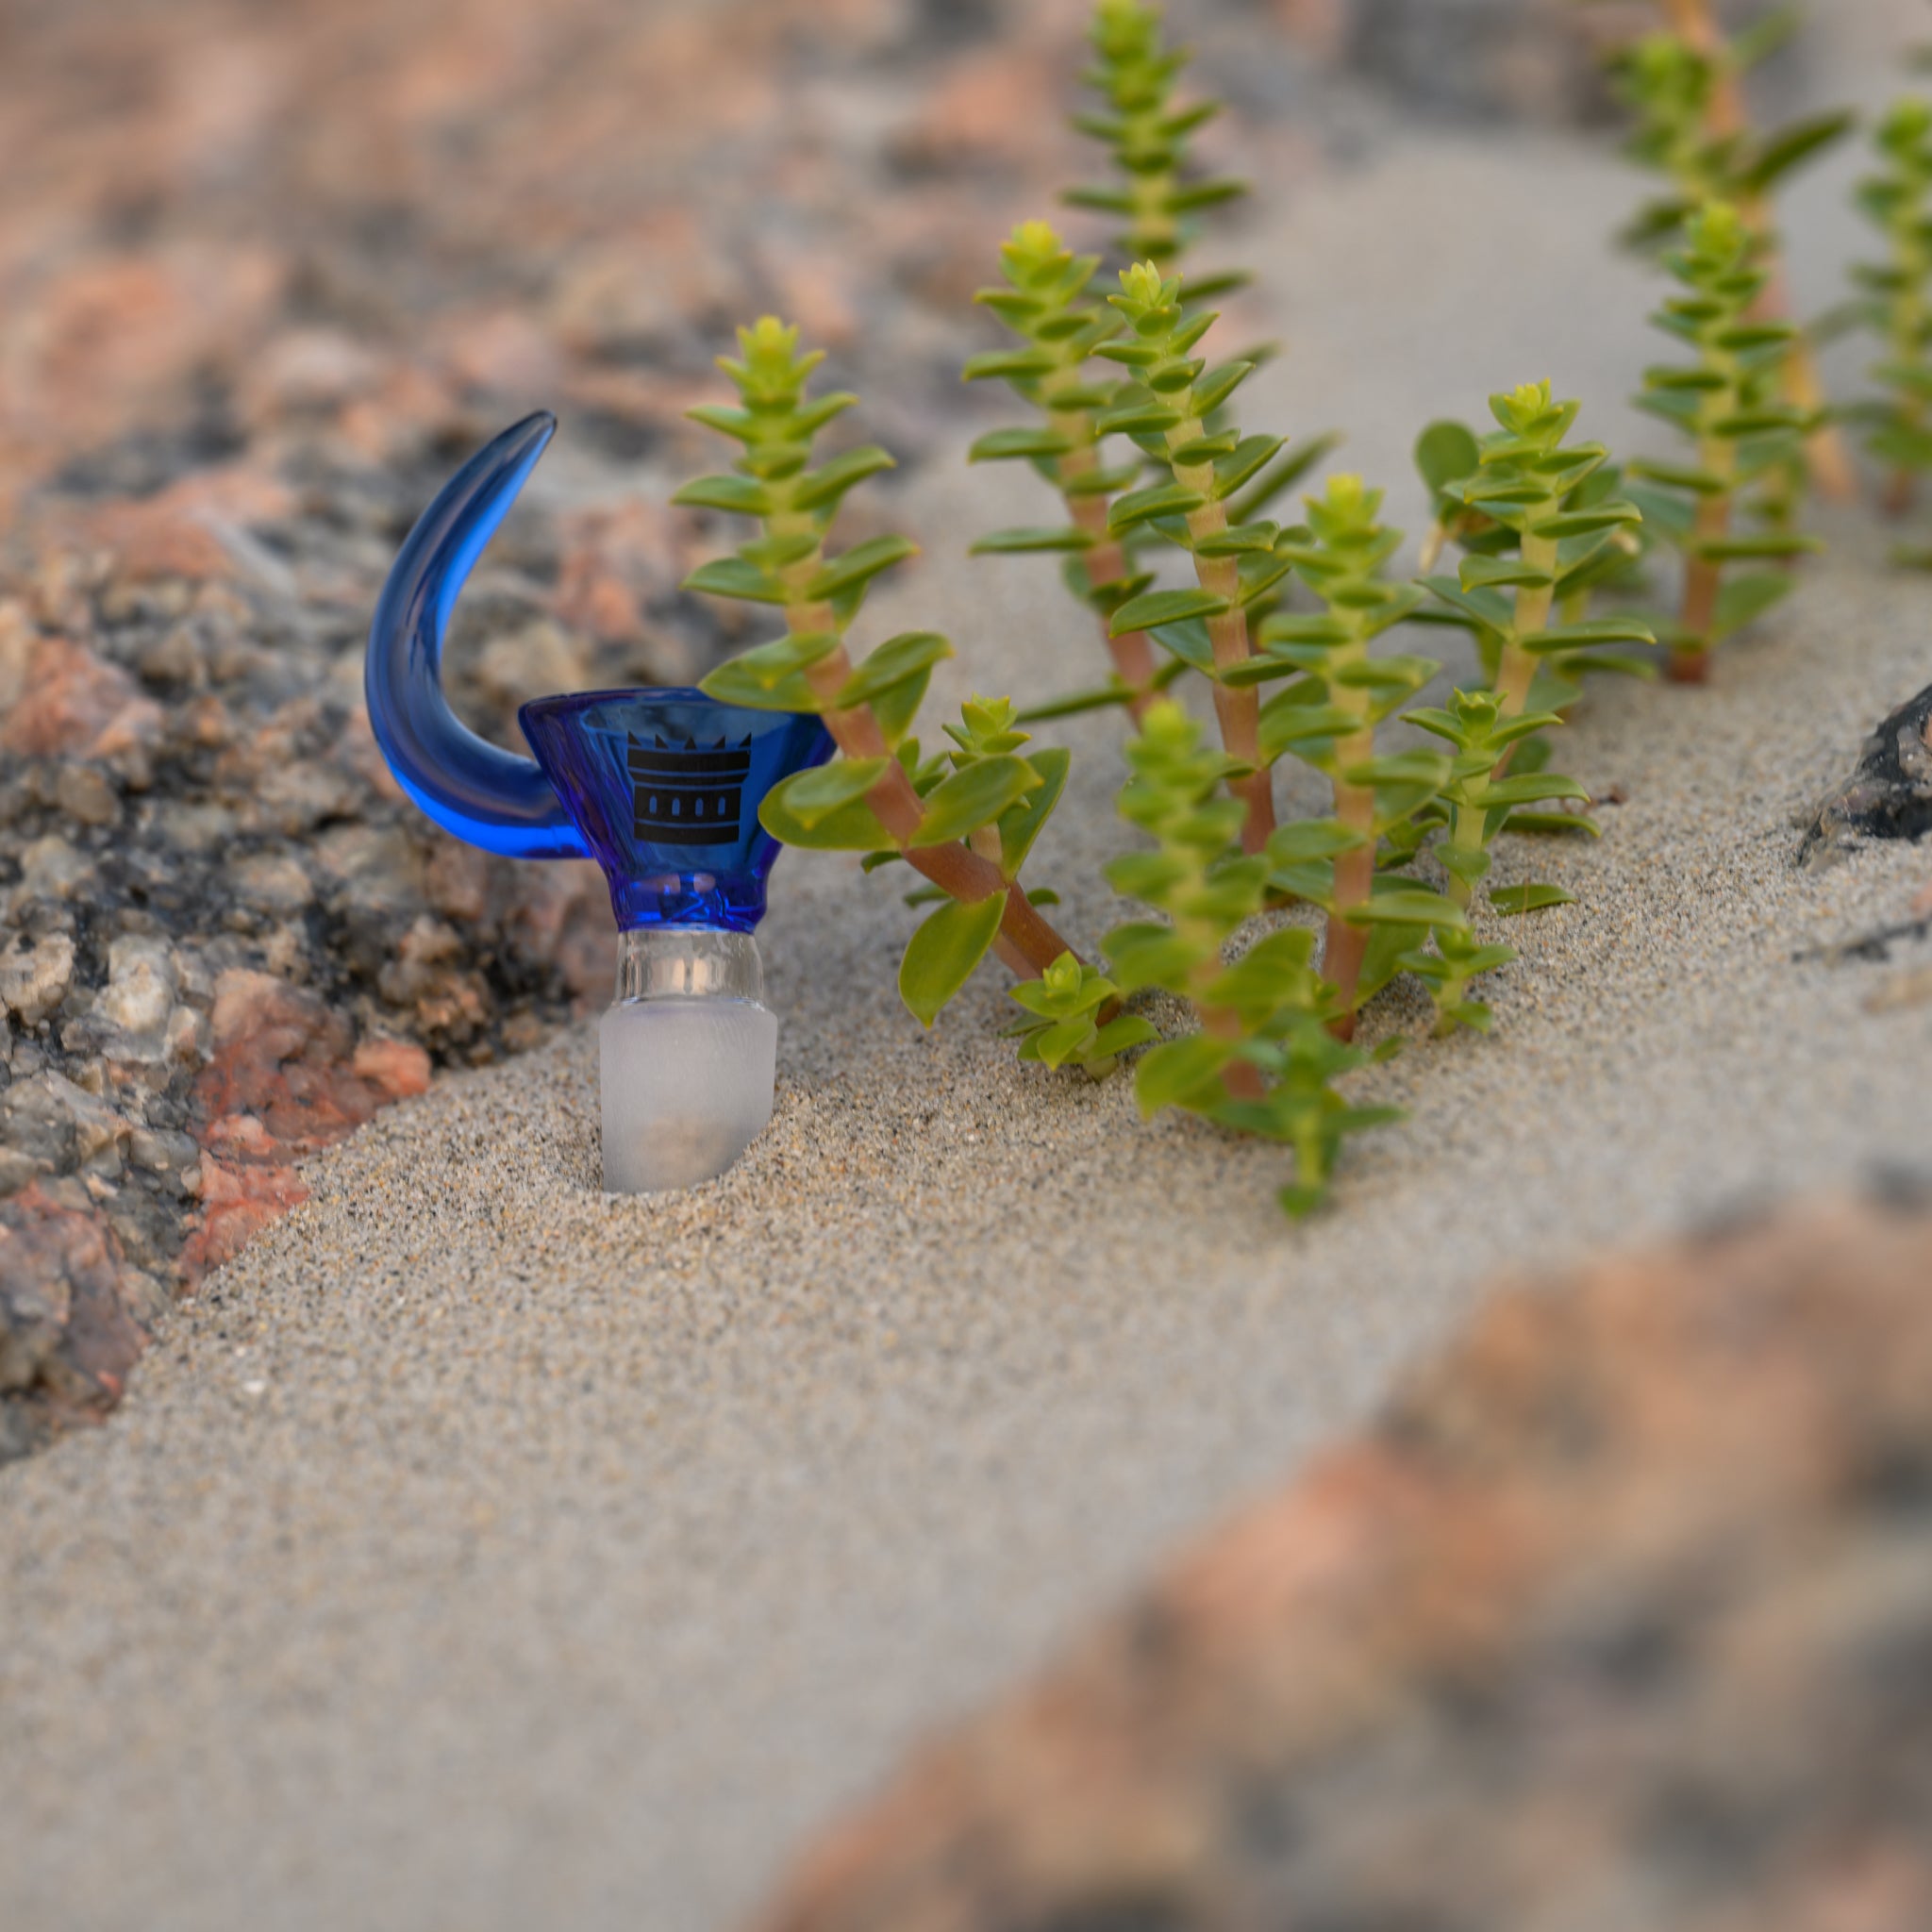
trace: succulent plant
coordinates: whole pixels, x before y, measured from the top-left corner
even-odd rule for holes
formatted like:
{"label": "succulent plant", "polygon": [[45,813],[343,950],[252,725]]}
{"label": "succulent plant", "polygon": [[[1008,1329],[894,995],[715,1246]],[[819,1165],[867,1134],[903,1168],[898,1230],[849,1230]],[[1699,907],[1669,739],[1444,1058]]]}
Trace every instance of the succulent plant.
{"label": "succulent plant", "polygon": [[1890,108],[1875,132],[1878,170],[1858,183],[1856,202],[1887,241],[1886,259],[1852,271],[1863,295],[1856,307],[1857,317],[1884,341],[1886,355],[1873,373],[1887,393],[1884,400],[1862,411],[1871,426],[1870,449],[1890,470],[1886,505],[1895,514],[1903,514],[1915,501],[1918,477],[1932,467],[1932,103],[1908,97]]}
{"label": "succulent plant", "polygon": [[[1627,150],[1640,164],[1666,176],[1666,192],[1644,206],[1625,235],[1636,245],[1681,244],[1690,225],[1709,202],[1736,207],[1755,240],[1766,278],[1757,299],[1760,318],[1786,322],[1792,315],[1782,269],[1774,194],[1793,174],[1845,136],[1856,117],[1845,109],[1817,113],[1764,134],[1752,125],[1743,87],[1748,75],[1789,42],[1805,25],[1803,7],[1778,6],[1729,39],[1722,32],[1708,0],[1657,0],[1664,27],[1620,49],[1611,58],[1612,80],[1636,122]],[[1848,501],[1857,484],[1842,441],[1826,412],[1824,392],[1809,341],[1801,334],[1793,338],[1781,379],[1783,396],[1808,420],[1800,470],[1822,493]]]}
{"label": "succulent plant", "polygon": [[808,400],[807,388],[823,352],[799,353],[799,331],[769,316],[739,334],[740,357],[720,361],[740,393],[737,407],[704,405],[691,417],[741,445],[730,474],[706,476],[678,491],[675,502],[753,518],[757,533],[687,578],[686,590],[748,602],[783,613],[785,634],[735,657],[703,681],[708,694],[739,705],[823,715],[841,755],[774,788],[759,810],[766,830],[789,845],[863,852],[872,866],[905,860],[944,897],[913,936],[902,965],[899,987],[909,1008],[927,1025],[995,945],[1016,972],[1038,975],[1071,952],[1020,883],[1020,870],[1064,789],[1069,755],[1057,749],[1029,753],[1006,700],[967,704],[947,750],[927,756],[912,733],[935,665],[952,654],[946,639],[931,631],[896,635],[854,665],[846,636],[875,577],[916,553],[905,536],[881,534],[834,555],[826,543],[848,491],[893,463],[886,450],[870,444],[814,464],[816,437],[858,400],[841,391]]}
{"label": "succulent plant", "polygon": [[1230,963],[1227,950],[1267,906],[1277,855],[1241,852],[1241,805],[1219,793],[1229,760],[1202,742],[1201,727],[1178,704],[1167,699],[1153,707],[1126,754],[1132,775],[1121,797],[1121,815],[1154,840],[1154,849],[1123,856],[1106,869],[1117,889],[1166,916],[1119,926],[1104,941],[1111,977],[1125,991],[1158,988],[1188,1001],[1199,1020],[1199,1030],[1152,1048],[1138,1062],[1135,1091],[1145,1114],[1174,1106],[1227,1127],[1282,1142],[1296,1153],[1296,1177],[1280,1194],[1284,1208],[1299,1217],[1324,1200],[1338,1152],[1348,1136],[1401,1118],[1399,1108],[1356,1107],[1335,1089],[1337,1080],[1368,1063],[1372,1056],[1335,1038],[1333,1028],[1343,1013],[1337,992],[1314,966],[1316,935],[1293,924],[1264,934]]}
{"label": "succulent plant", "polygon": [[[1688,462],[1640,461],[1630,469],[1646,486],[1632,490],[1648,524],[1683,553],[1685,584],[1680,615],[1657,633],[1671,646],[1670,674],[1682,682],[1707,679],[1714,649],[1787,595],[1793,580],[1780,565],[1821,547],[1814,540],[1777,526],[1753,531],[1740,527],[1740,509],[1754,486],[1789,465],[1810,421],[1784,397],[1782,376],[1795,331],[1790,324],[1759,318],[1757,306],[1767,280],[1751,230],[1734,206],[1715,202],[1700,212],[1665,260],[1680,290],[1653,319],[1657,326],[1693,351],[1691,360],[1647,370],[1638,406],[1668,422],[1695,446]],[[1771,566],[1730,577],[1729,567],[1743,561]]]}

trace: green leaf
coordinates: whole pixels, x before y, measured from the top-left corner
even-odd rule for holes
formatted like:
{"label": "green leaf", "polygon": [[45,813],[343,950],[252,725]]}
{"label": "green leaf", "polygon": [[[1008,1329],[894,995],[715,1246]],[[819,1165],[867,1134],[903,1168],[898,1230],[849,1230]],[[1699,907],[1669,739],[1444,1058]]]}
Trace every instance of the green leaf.
{"label": "green leaf", "polygon": [[805,849],[841,850],[878,853],[894,849],[894,841],[863,800],[853,801],[809,824],[791,814],[785,796],[786,786],[781,785],[766,795],[759,808],[759,824],[781,842]]}
{"label": "green leaf", "polygon": [[1009,882],[1017,878],[1034,844],[1064,791],[1072,756],[1065,748],[1046,748],[1027,755],[1025,760],[1041,783],[1000,817],[997,824],[1001,841],[1001,871]]}
{"label": "green leaf", "polygon": [[1786,127],[1765,142],[1742,171],[1737,191],[1743,195],[1762,194],[1791,171],[1841,138],[1855,125],[1856,115],[1848,109],[1821,114]]}
{"label": "green leaf", "polygon": [[891,759],[882,757],[859,760],[840,758],[825,765],[795,774],[773,789],[782,794],[782,810],[798,825],[808,831],[816,829],[836,811],[869,793],[889,769]]}
{"label": "green leaf", "polygon": [[1016,724],[1026,724],[1056,720],[1103,708],[1129,706],[1136,694],[1124,680],[1115,677],[1107,685],[1074,692],[1019,711],[1015,716]]}
{"label": "green leaf", "polygon": [[788,591],[779,581],[737,557],[727,557],[711,560],[690,575],[680,587],[685,591],[741,600],[781,605],[787,601]]}
{"label": "green leaf", "polygon": [[1713,641],[1722,641],[1738,633],[1786,598],[1795,587],[1792,577],[1780,573],[1753,573],[1733,577],[1723,586],[1718,596],[1711,631]]}
{"label": "green leaf", "polygon": [[679,489],[671,499],[675,506],[714,508],[732,513],[759,517],[770,513],[773,505],[768,486],[756,479],[739,475],[722,475],[698,478]]}
{"label": "green leaf", "polygon": [[1006,555],[1068,551],[1076,552],[1093,548],[1095,541],[1090,534],[1074,525],[1058,526],[1022,526],[996,531],[975,541],[971,548],[971,555]]}
{"label": "green leaf", "polygon": [[977,759],[942,780],[924,800],[925,813],[910,843],[915,847],[927,847],[957,841],[999,818],[1008,808],[1044,782],[1027,760],[1011,753]]}
{"label": "green leaf", "polygon": [[896,635],[874,649],[840,690],[835,708],[844,709],[874,702],[904,680],[930,669],[954,655],[949,641],[937,633],[911,632]]}
{"label": "green leaf", "polygon": [[1231,1043],[1201,1033],[1154,1048],[1140,1061],[1136,1074],[1136,1098],[1144,1118],[1169,1106],[1185,1106],[1209,1089],[1219,1091],[1219,1074],[1235,1053]]}
{"label": "green leaf", "polygon": [[807,587],[806,595],[815,601],[832,601],[860,587],[885,570],[917,554],[917,546],[903,535],[887,534],[863,541],[827,563]]}
{"label": "green leaf", "polygon": [[997,938],[1006,907],[1006,894],[997,891],[974,905],[953,903],[941,908],[924,922],[908,944],[899,974],[899,988],[904,1004],[928,1028],[964,984]]}
{"label": "green leaf", "polygon": [[1096,430],[1103,435],[1121,434],[1162,434],[1179,425],[1183,419],[1175,408],[1150,394],[1124,402],[1100,413],[1095,420]]}
{"label": "green leaf", "polygon": [[972,381],[992,378],[1026,382],[1052,374],[1056,366],[1056,358],[1049,351],[1030,347],[1025,349],[994,350],[974,355],[965,364],[962,373],[963,380]]}
{"label": "green leaf", "polygon": [[1693,554],[1711,561],[1773,560],[1822,552],[1824,546],[1818,539],[1786,533],[1766,533],[1693,541],[1689,547]]}
{"label": "green leaf", "polygon": [[1448,497],[1453,487],[1476,475],[1481,465],[1481,449],[1475,434],[1461,423],[1446,420],[1431,424],[1421,435],[1415,449],[1415,466],[1437,498]]}
{"label": "green leaf", "polygon": [[1574,781],[1556,774],[1522,774],[1492,780],[1483,794],[1482,803],[1489,807],[1524,805],[1562,798],[1588,799],[1588,791]]}
{"label": "green leaf", "polygon": [[1172,654],[1186,666],[1210,677],[1216,675],[1212,647],[1204,620],[1198,618],[1153,627],[1147,632],[1156,643]]}
{"label": "green leaf", "polygon": [[1109,634],[1116,637],[1139,630],[1149,630],[1157,626],[1224,616],[1230,610],[1229,600],[1197,589],[1158,591],[1132,599],[1114,612],[1109,626]]}
{"label": "green leaf", "polygon": [[1212,415],[1254,372],[1255,363],[1237,360],[1222,365],[1208,373],[1193,385],[1192,400],[1195,412],[1205,418]]}
{"label": "green leaf", "polygon": [[1266,856],[1274,866],[1292,866],[1326,860],[1369,843],[1366,834],[1348,828],[1330,819],[1312,819],[1292,822],[1276,829],[1269,838]]}
{"label": "green leaf", "polygon": [[1554,580],[1549,573],[1532,567],[1514,557],[1467,556],[1461,561],[1459,573],[1461,586],[1466,591],[1487,587],[1500,588],[1518,587],[1540,589],[1550,588]]}
{"label": "green leaf", "polygon": [[1492,889],[1488,895],[1491,908],[1502,916],[1522,916],[1537,910],[1575,903],[1575,896],[1559,888],[1545,884],[1529,884],[1521,886]]}
{"label": "green leaf", "polygon": [[1446,896],[1416,888],[1404,887],[1376,893],[1367,904],[1351,908],[1346,915],[1350,924],[1365,925],[1396,924],[1447,929],[1454,931],[1466,930],[1469,924],[1466,913]]}
{"label": "green leaf", "polygon": [[1623,526],[1640,525],[1642,521],[1641,511],[1634,505],[1626,502],[1611,502],[1588,508],[1567,511],[1532,525],[1529,534],[1537,538],[1560,541],[1591,535]]}
{"label": "green leaf", "polygon": [[1524,636],[1518,641],[1523,649],[1535,655],[1581,649],[1603,644],[1624,643],[1655,644],[1657,641],[1653,626],[1638,619],[1614,617],[1556,626]]}
{"label": "green leaf", "polygon": [[791,507],[798,510],[815,510],[840,502],[850,490],[875,474],[896,467],[893,458],[885,449],[872,444],[849,452],[799,478],[792,491]]}
{"label": "green leaf", "polygon": [[1273,461],[1283,448],[1284,438],[1265,435],[1253,435],[1241,439],[1231,451],[1215,461],[1213,495],[1217,501],[1224,501],[1238,492]]}
{"label": "green leaf", "polygon": [[1290,747],[1312,741],[1333,740],[1360,730],[1362,722],[1355,713],[1332,705],[1315,704],[1278,705],[1272,702],[1262,709],[1259,724],[1259,748],[1262,758],[1271,762]]}
{"label": "green leaf", "polygon": [[1251,521],[1308,474],[1342,441],[1341,435],[1327,431],[1289,449],[1229,506],[1229,512],[1236,522]]}
{"label": "green leaf", "polygon": [[1503,828],[1510,832],[1540,836],[1562,836],[1580,833],[1593,840],[1602,837],[1602,827],[1584,811],[1547,811],[1516,809],[1510,812]]}
{"label": "green leaf", "polygon": [[1151,1022],[1137,1014],[1123,1014],[1099,1030],[1089,1054],[1090,1060],[1111,1059],[1135,1047],[1160,1039],[1159,1031]]}
{"label": "green leaf", "polygon": [[1207,500],[1201,492],[1173,481],[1128,493],[1116,500],[1109,513],[1108,528],[1111,533],[1118,534],[1158,517],[1173,515],[1184,516],[1204,506]]}
{"label": "green leaf", "polygon": [[840,647],[840,640],[835,632],[790,634],[740,655],[705,677],[701,689],[720,701],[764,708],[817,712],[828,708],[803,674]]}
{"label": "green leaf", "polygon": [[1052,459],[1070,453],[1074,446],[1072,439],[1063,433],[1041,425],[1003,428],[980,437],[970,448],[968,459],[971,463],[1024,458],[1032,459]]}

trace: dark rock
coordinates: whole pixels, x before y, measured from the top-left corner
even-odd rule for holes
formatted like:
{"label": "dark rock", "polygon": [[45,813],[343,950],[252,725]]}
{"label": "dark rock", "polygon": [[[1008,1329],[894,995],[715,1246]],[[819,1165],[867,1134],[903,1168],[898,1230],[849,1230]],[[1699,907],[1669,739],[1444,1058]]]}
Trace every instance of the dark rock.
{"label": "dark rock", "polygon": [[155,1281],[129,1264],[107,1218],[88,1201],[63,1199],[60,1191],[36,1183],[0,1204],[0,1458],[33,1447],[62,1424],[99,1412],[118,1398],[163,1298]]}
{"label": "dark rock", "polygon": [[1857,770],[1820,808],[1800,850],[1800,862],[1812,870],[1828,865],[1870,841],[1917,841],[1932,831],[1932,688],[1926,689],[1882,722],[1867,741]]}
{"label": "dark rock", "polygon": [[930,1750],[806,1857],[758,1925],[765,1932],[996,1932],[1151,1923],[1183,1932],[1263,1932],[1272,1927],[1480,1928],[1793,1932],[1840,1925],[1897,1932],[1932,1921],[1932,1222],[1921,1206],[1840,1203],[1585,1271],[1495,1301],[1446,1358],[1416,1378],[1379,1426],[1183,1558],[1039,1680]]}

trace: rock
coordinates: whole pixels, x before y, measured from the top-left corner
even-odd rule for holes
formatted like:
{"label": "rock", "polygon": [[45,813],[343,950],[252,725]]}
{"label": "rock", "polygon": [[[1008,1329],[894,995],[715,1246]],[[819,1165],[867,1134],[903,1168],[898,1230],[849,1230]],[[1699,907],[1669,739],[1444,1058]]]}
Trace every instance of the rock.
{"label": "rock", "polygon": [[1918,1207],[1838,1202],[1591,1269],[1493,1302],[1444,1358],[1417,1377],[1372,1433],[1331,1453],[1275,1498],[1206,1541],[1034,1683],[928,1751],[808,1855],[758,1925],[760,1932],[1013,1932],[1130,1926],[1186,1932],[1340,1926],[1790,1932],[1932,1924],[1932,1214]]}
{"label": "rock", "polygon": [[275,853],[256,855],[240,861],[229,874],[237,896],[247,904],[277,914],[303,910],[314,901],[314,890],[305,868],[291,856]]}
{"label": "rock", "polygon": [[94,876],[94,862],[60,837],[50,835],[27,841],[18,852],[22,877],[11,897],[15,908],[36,899],[67,900]]}
{"label": "rock", "polygon": [[163,1174],[182,1174],[198,1164],[201,1150],[192,1136],[184,1132],[141,1127],[131,1132],[127,1152],[130,1163],[142,1171]]}
{"label": "rock", "polygon": [[390,1039],[365,1040],[355,1051],[351,1063],[352,1071],[392,1102],[418,1096],[428,1091],[432,1067],[426,1051],[412,1042]]}
{"label": "rock", "polygon": [[0,1002],[24,1028],[35,1027],[59,1008],[72,983],[75,954],[72,938],[58,932],[31,941],[24,931],[16,931],[0,955]]}
{"label": "rock", "polygon": [[1917,841],[1932,831],[1932,686],[1885,718],[1867,741],[1856,771],[1821,807],[1800,850],[1800,863],[1813,870],[1830,865],[1870,841]]}
{"label": "rock", "polygon": [[120,1170],[120,1151],[131,1131],[130,1123],[108,1104],[50,1068],[15,1081],[0,1094],[0,1144],[14,1158],[11,1170],[19,1186],[37,1174],[53,1175],[90,1166],[111,1174]]}
{"label": "rock", "polygon": [[101,826],[112,824],[120,817],[120,798],[100,769],[93,765],[69,761],[61,766],[56,779],[55,795],[61,809],[70,817],[87,826]]}
{"label": "rock", "polygon": [[116,939],[109,947],[109,983],[96,1003],[94,1014],[124,1033],[133,1035],[159,1033],[173,1008],[175,984],[171,945],[161,939],[143,936],[128,936]]}
{"label": "rock", "polygon": [[395,1052],[395,1042],[365,1042],[366,1055],[356,1054],[348,1023],[314,992],[240,968],[224,974],[217,982],[211,1022],[213,1055],[196,1081],[195,1095],[208,1124],[201,1142],[225,1157],[271,1162],[318,1151],[344,1137],[402,1091],[424,1091],[412,1084],[418,1067],[426,1087],[427,1060]]}
{"label": "rock", "polygon": [[178,1258],[183,1278],[191,1285],[241,1252],[264,1227],[308,1198],[308,1191],[291,1166],[225,1162],[208,1158],[200,1164],[199,1200],[203,1206]]}
{"label": "rock", "polygon": [[0,750],[34,757],[83,755],[132,707],[142,705],[130,679],[117,667],[103,661],[84,644],[69,639],[42,638],[33,647],[22,695],[0,718]]}
{"label": "rock", "polygon": [[118,1238],[97,1208],[62,1203],[53,1191],[35,1184],[0,1204],[0,1462],[35,1445],[62,1423],[103,1412],[118,1399],[129,1370],[147,1343],[147,1322],[158,1302],[155,1282],[126,1263]]}

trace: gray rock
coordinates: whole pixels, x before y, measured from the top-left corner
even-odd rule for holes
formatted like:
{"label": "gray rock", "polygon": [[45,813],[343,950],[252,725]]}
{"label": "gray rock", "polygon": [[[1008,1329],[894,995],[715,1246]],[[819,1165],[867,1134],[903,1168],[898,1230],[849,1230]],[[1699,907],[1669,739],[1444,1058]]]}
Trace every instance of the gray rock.
{"label": "gray rock", "polygon": [[102,771],[95,765],[71,762],[62,765],[55,779],[55,798],[66,815],[88,826],[106,826],[119,820],[121,808],[118,794]]}
{"label": "gray rock", "polygon": [[131,1130],[130,1124],[111,1107],[51,1068],[27,1079],[16,1080],[0,1098],[0,1142],[12,1152],[41,1165],[43,1172],[58,1173],[87,1162],[125,1141]]}
{"label": "gray rock", "polygon": [[72,985],[75,958],[74,942],[67,935],[56,932],[30,942],[25,933],[17,933],[0,956],[0,1003],[25,1027],[37,1026],[59,1007]]}

